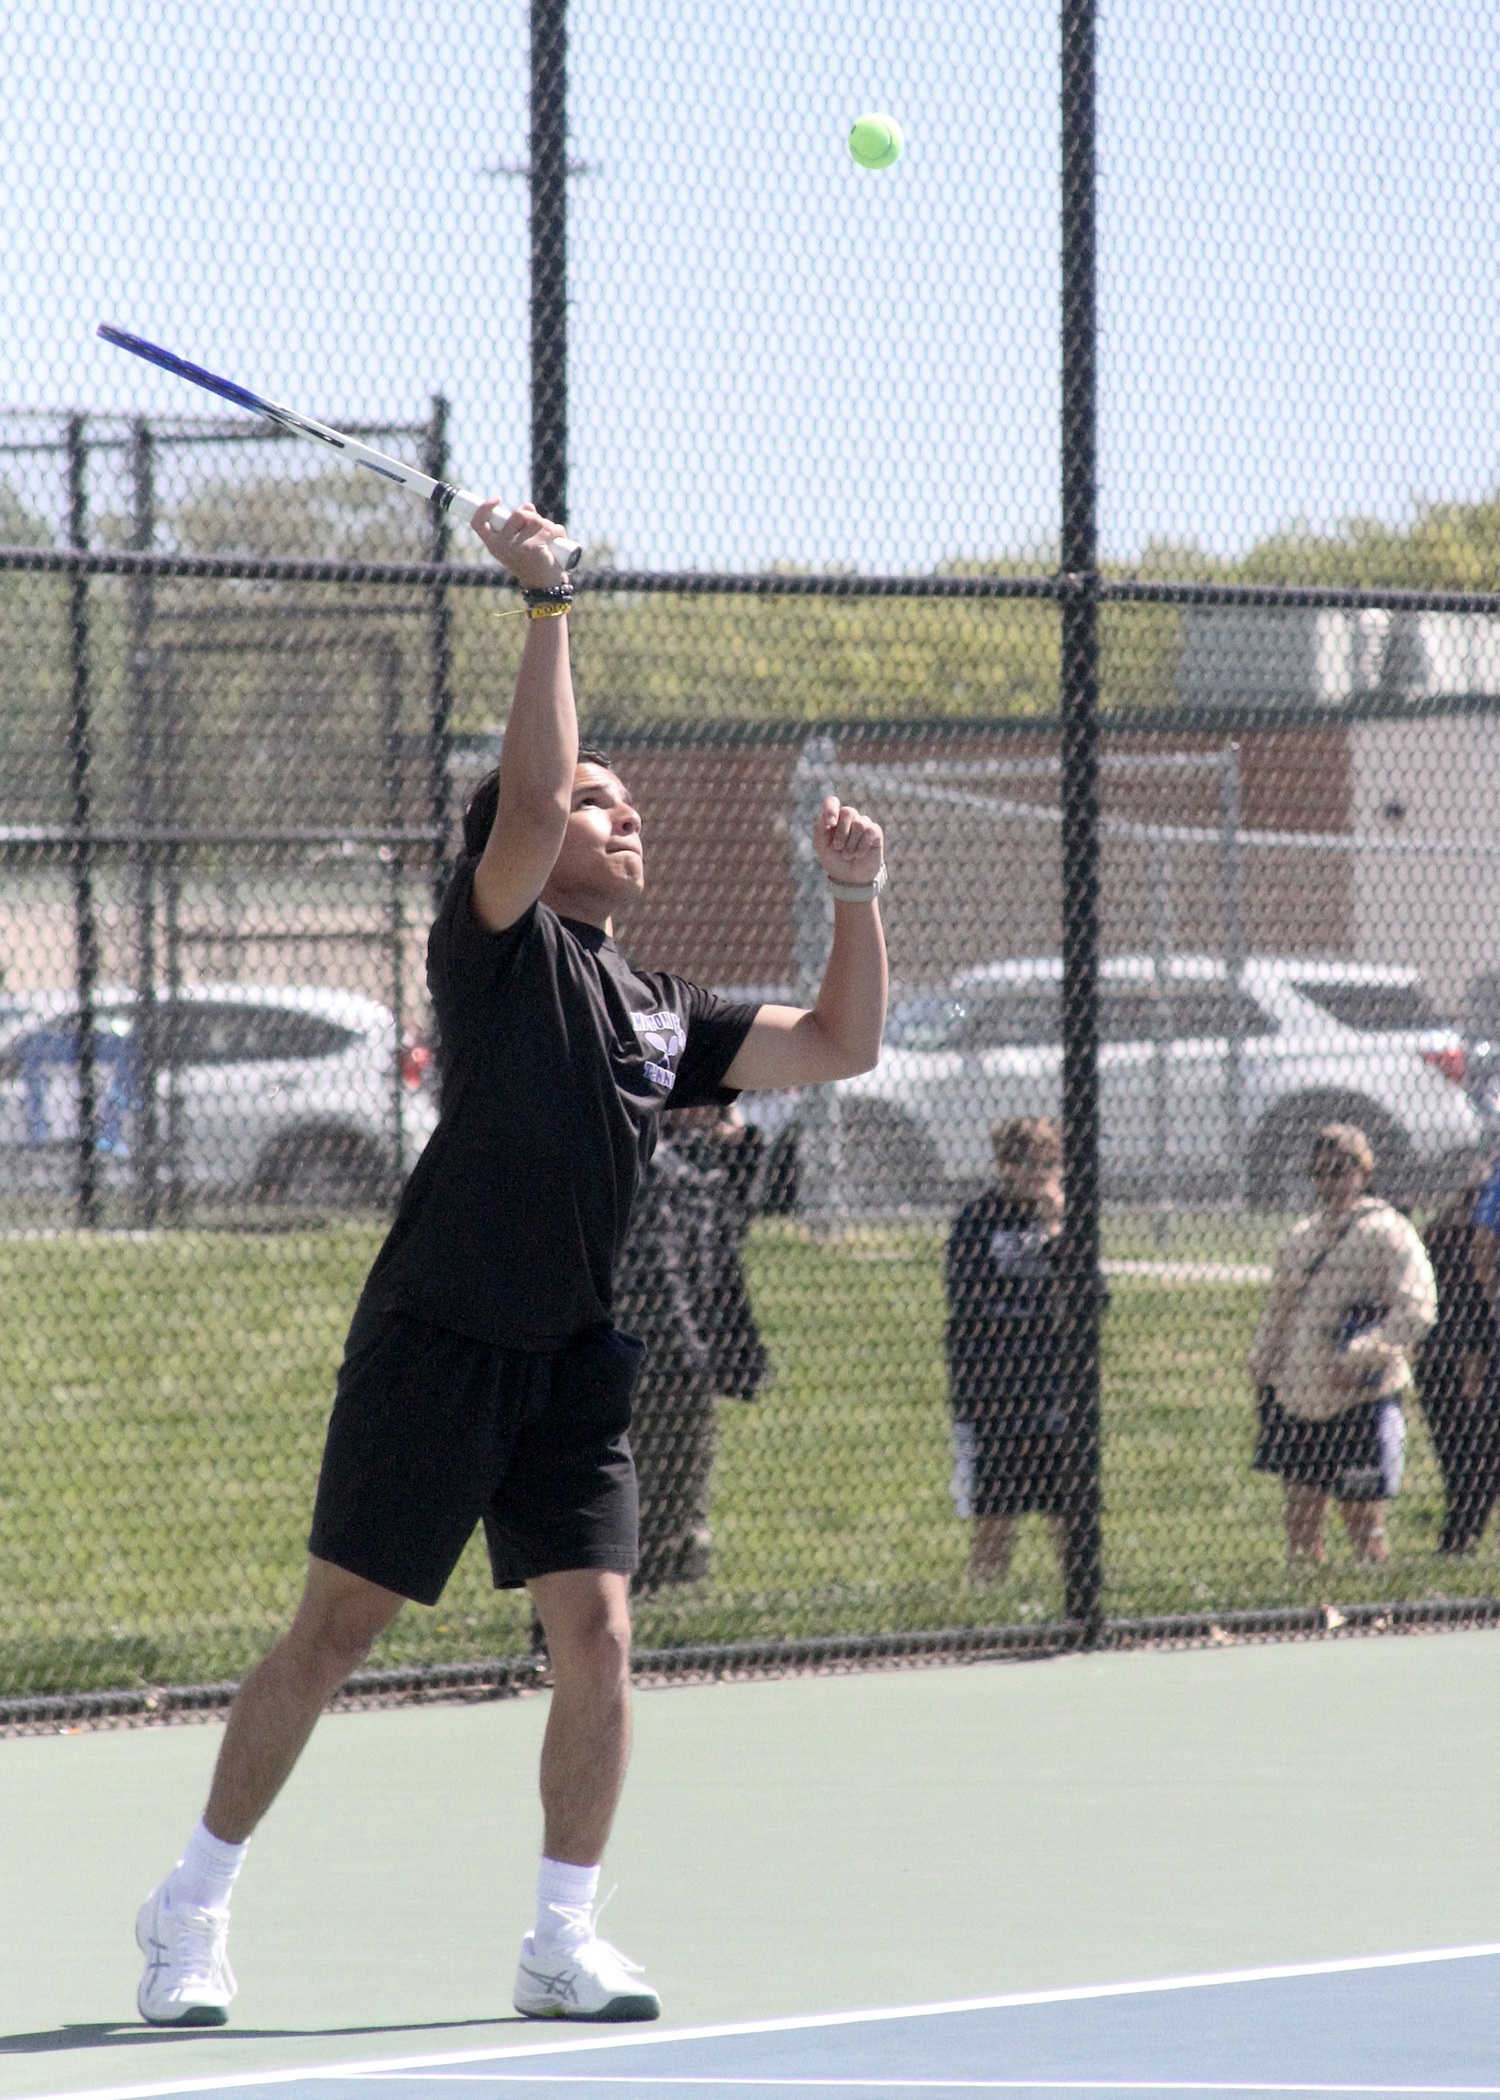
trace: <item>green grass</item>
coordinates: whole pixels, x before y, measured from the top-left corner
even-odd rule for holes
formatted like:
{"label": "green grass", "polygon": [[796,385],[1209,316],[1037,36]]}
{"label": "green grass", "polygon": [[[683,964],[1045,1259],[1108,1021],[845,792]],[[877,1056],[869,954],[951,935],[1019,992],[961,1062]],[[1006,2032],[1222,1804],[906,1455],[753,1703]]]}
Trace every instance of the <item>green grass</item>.
{"label": "green grass", "polygon": [[[238,1674],[284,1622],[297,1594],[318,1455],[344,1328],[381,1232],[371,1224],[271,1235],[196,1233],[0,1242],[0,1691],[210,1680]],[[637,1622],[642,1645],[806,1633],[1034,1622],[1060,1612],[1060,1584],[1042,1525],[1029,1523],[1010,1580],[975,1592],[961,1582],[967,1539],[948,1501],[948,1423],[941,1359],[941,1234],[917,1227],[816,1244],[793,1225],[764,1223],[751,1238],[752,1288],[779,1377],[758,1403],[724,1405],[714,1518],[716,1565],[711,1582],[642,1603]],[[1104,1350],[1107,1608],[1117,1614],[1490,1591],[1500,1574],[1491,1551],[1458,1570],[1434,1554],[1442,1503],[1434,1463],[1414,1408],[1407,1489],[1391,1516],[1393,1563],[1376,1574],[1353,1568],[1341,1535],[1330,1531],[1331,1566],[1314,1579],[1292,1580],[1284,1564],[1276,1484],[1250,1473],[1252,1400],[1240,1365],[1260,1300],[1259,1288],[1116,1279]],[[481,1551],[472,1545],[439,1610],[405,1612],[373,1660],[380,1664],[492,1656],[524,1645],[525,1601],[490,1590]],[[1262,1259],[1254,1228],[1179,1236],[1173,1258]]]}
{"label": "green grass", "polygon": [[1174,1209],[1163,1211],[1147,1206],[1107,1209],[1103,1220],[1102,1243],[1105,1259],[1156,1259],[1267,1265],[1273,1263],[1276,1246],[1293,1220],[1283,1214]]}

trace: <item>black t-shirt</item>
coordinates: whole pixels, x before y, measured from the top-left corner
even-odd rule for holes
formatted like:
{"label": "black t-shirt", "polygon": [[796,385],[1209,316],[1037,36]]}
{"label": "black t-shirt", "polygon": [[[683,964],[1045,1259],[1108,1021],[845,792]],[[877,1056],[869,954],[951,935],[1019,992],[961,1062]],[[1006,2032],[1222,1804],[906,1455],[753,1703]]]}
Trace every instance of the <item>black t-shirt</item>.
{"label": "black t-shirt", "polygon": [[988,1190],[964,1207],[956,1218],[947,1243],[945,1273],[949,1312],[945,1333],[953,1408],[961,1418],[997,1399],[1049,1408],[1059,1394],[1062,1350],[1053,1255],[1058,1242],[1034,1215],[997,1189]]}
{"label": "black t-shirt", "polygon": [[655,1146],[661,1110],[732,1100],[722,1082],[759,1008],[731,1003],[674,975],[634,972],[605,933],[536,904],[503,932],[486,930],[470,907],[475,862],[469,860],[453,877],[429,936],[427,974],[439,1030],[442,1089],[440,1122],[405,1187],[393,1226],[365,1285],[366,1306],[402,1312],[504,1346],[540,1351],[556,1348],[609,1317],[614,1271],[640,1178]]}

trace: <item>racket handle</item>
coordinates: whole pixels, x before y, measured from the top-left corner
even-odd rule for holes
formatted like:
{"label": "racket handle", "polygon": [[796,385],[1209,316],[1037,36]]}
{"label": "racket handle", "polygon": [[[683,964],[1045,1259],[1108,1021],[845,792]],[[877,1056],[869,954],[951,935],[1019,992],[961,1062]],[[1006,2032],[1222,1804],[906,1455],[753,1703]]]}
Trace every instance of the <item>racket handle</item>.
{"label": "racket handle", "polygon": [[[474,513],[487,499],[462,489],[452,489],[444,508],[448,516],[458,523],[471,523]],[[583,550],[581,544],[564,537],[552,541],[552,551],[564,569],[569,572],[578,566]]]}

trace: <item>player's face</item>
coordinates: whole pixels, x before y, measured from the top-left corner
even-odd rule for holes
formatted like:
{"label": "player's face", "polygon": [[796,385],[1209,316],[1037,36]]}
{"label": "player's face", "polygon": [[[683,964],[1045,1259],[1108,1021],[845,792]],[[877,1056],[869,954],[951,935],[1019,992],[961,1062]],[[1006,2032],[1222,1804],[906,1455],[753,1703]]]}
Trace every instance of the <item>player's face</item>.
{"label": "player's face", "polygon": [[569,820],[552,879],[565,889],[590,895],[612,910],[640,893],[645,885],[640,818],[622,782],[608,769],[592,763],[581,763],[576,770]]}

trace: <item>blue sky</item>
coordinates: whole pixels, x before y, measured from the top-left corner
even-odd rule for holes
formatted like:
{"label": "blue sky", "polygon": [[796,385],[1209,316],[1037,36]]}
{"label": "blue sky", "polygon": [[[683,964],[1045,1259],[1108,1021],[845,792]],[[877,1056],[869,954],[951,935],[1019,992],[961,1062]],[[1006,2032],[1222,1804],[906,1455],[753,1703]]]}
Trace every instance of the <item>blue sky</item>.
{"label": "blue sky", "polygon": [[[1052,6],[974,1],[575,0],[572,19],[573,151],[598,167],[573,183],[573,525],[634,563],[739,567],[779,559],[893,569],[1045,544],[1056,524],[1056,31]],[[420,416],[435,386],[454,400],[456,472],[498,492],[524,489],[527,443],[524,185],[482,171],[525,150],[525,9],[515,0],[348,0],[343,7],[242,0],[55,0],[0,25],[5,92],[0,150],[0,398],[12,405],[184,411],[198,401],[93,341],[94,321],[109,317],[326,417]],[[1497,340],[1500,12],[1462,0],[1113,0],[1101,15],[1101,483],[1105,549],[1126,559],[1152,537],[1189,538],[1226,552],[1298,516],[1323,527],[1356,510],[1399,522],[1417,499],[1483,495],[1500,479]],[[897,169],[865,175],[844,154],[848,122],[870,106],[898,114],[911,142]]]}

